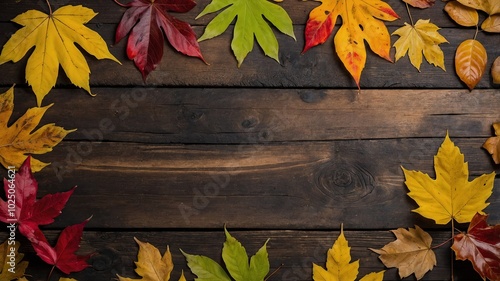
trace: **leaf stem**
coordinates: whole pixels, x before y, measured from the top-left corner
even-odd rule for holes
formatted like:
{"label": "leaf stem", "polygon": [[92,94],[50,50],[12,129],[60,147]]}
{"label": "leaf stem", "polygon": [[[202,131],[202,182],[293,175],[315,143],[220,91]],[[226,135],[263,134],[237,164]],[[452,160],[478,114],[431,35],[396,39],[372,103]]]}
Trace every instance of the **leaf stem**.
{"label": "leaf stem", "polygon": [[411,26],[414,26],[413,18],[412,17],[408,3],[405,2],[406,6],[407,12],[409,16],[411,24]]}
{"label": "leaf stem", "polygon": [[279,271],[284,265],[285,264],[281,264],[278,268],[273,271],[269,276],[266,276],[268,277],[263,280],[266,281]]}
{"label": "leaf stem", "polygon": [[121,3],[116,0],[113,0],[115,3],[122,7],[129,7],[126,5]]}
{"label": "leaf stem", "polygon": [[[454,258],[453,251],[450,251],[450,255],[451,261],[450,265],[451,269],[451,281],[454,281]],[[453,239],[454,235],[454,231],[455,229],[454,225],[454,221],[452,218],[452,234],[451,238]]]}
{"label": "leaf stem", "polygon": [[49,273],[49,274],[46,281],[49,281],[52,275],[55,268],[55,265],[54,265]]}
{"label": "leaf stem", "polygon": [[439,248],[443,246],[447,243],[451,241],[453,239],[453,235],[452,237],[441,243],[435,246],[431,247],[431,249],[435,249]]}
{"label": "leaf stem", "polygon": [[49,11],[49,15],[52,16],[52,10],[49,0],[46,0],[47,6],[48,4]]}
{"label": "leaf stem", "polygon": [[478,36],[479,28],[477,24],[476,26],[476,30],[474,36],[474,38],[472,39],[476,40],[477,34]]}

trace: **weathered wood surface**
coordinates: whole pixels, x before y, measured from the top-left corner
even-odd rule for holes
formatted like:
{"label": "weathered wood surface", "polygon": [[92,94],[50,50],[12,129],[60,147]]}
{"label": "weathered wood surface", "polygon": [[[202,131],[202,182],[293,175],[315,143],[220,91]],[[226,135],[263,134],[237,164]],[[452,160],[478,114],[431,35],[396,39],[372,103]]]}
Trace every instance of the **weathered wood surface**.
{"label": "weathered wood surface", "polygon": [[[89,261],[93,268],[71,275],[78,280],[106,281],[111,280],[118,274],[122,276],[135,278],[133,262],[137,260],[137,247],[134,238],[151,243],[163,253],[168,245],[173,256],[174,272],[170,280],[177,280],[183,270],[188,280],[193,280],[194,276],[190,272],[179,249],[191,254],[198,254],[207,256],[221,263],[221,251],[224,240],[224,234],[222,228],[218,231],[207,231],[194,233],[187,231],[155,231],[143,232],[131,231],[127,232],[91,231],[85,231],[84,241],[79,252],[83,254],[96,253]],[[281,267],[269,280],[305,281],[311,280],[312,272],[312,262],[325,267],[326,253],[340,233],[338,230],[300,231],[283,230],[275,231],[242,231],[230,230],[233,237],[237,238],[246,247],[248,254],[253,255],[269,237],[268,250],[271,268],[271,272]],[[396,269],[384,269],[383,265],[379,262],[375,253],[368,248],[380,248],[394,239],[392,233],[385,231],[351,231],[344,229],[344,234],[348,240],[353,260],[360,260],[359,277],[372,272],[386,270],[385,280],[400,280]],[[430,280],[441,281],[450,273],[450,250],[446,246],[436,249],[438,265],[422,280]],[[455,280],[465,281],[478,280],[469,263],[458,261],[455,265]],[[44,281],[50,270],[46,265],[40,263],[32,262],[27,272],[33,275],[32,281]],[[429,231],[434,238],[433,245],[445,242],[449,237],[449,233]],[[21,239],[21,251],[30,252],[30,248],[25,240]],[[49,240],[55,240],[58,232],[46,231]],[[24,259],[36,260],[37,256],[29,252]],[[58,271],[53,277],[62,276]],[[0,232],[0,238],[4,238],[4,234]]]}
{"label": "weathered wood surface", "polygon": [[[368,61],[362,76],[360,93],[334,53],[333,38],[301,55],[304,42],[303,30],[309,11],[320,3],[313,1],[285,1],[281,3],[293,19],[297,41],[277,33],[280,44],[280,64],[264,56],[257,44],[239,69],[230,49],[231,29],[219,37],[199,43],[209,64],[177,54],[166,43],[163,61],[144,84],[139,72],[125,54],[125,40],[114,45],[114,32],[124,10],[110,0],[94,0],[83,4],[99,13],[88,25],[100,33],[122,65],[109,61],[98,61],[86,54],[92,72],[91,83],[95,98],[73,87],[61,71],[57,86],[44,100],[43,105],[53,103],[41,123],[55,123],[68,129],[78,128],[50,153],[36,157],[53,165],[36,174],[40,195],[63,191],[78,185],[62,215],[45,230],[52,242],[62,228],[93,216],[84,233],[81,253],[97,252],[90,262],[94,267],[70,276],[81,280],[113,280],[116,273],[132,278],[137,249],[133,237],[152,243],[162,251],[170,244],[175,264],[173,280],[177,279],[181,271],[189,271],[179,249],[220,260],[224,225],[253,253],[270,237],[269,254],[272,270],[284,265],[270,280],[311,280],[312,262],[324,265],[327,250],[336,238],[342,222],[355,260],[360,258],[360,275],[385,269],[370,248],[379,248],[394,239],[389,229],[418,225],[430,231],[436,246],[450,237],[449,226],[438,226],[412,212],[416,205],[406,194],[401,166],[433,174],[433,157],[447,131],[464,154],[472,177],[499,170],[481,145],[492,133],[491,123],[500,121],[500,87],[492,83],[489,71],[493,59],[500,55],[500,36],[480,32],[478,38],[487,48],[489,59],[486,73],[476,90],[469,92],[454,73],[453,56],[458,43],[474,36],[475,29],[458,28],[443,11],[444,1],[437,1],[435,7],[427,10],[411,9],[413,18],[432,19],[450,43],[441,45],[445,55],[446,73],[423,62],[420,74],[404,57],[393,65],[368,51]],[[35,98],[24,82],[25,58],[19,62],[0,65],[0,93],[16,82],[15,110],[12,121],[35,104]],[[28,9],[47,11],[44,1],[24,1],[0,5],[0,44],[4,44],[19,27],[8,20]],[[20,238],[29,266],[30,280],[45,280],[50,268],[38,259],[26,241]],[[437,249],[438,266],[422,280],[450,280],[450,249],[446,246]],[[175,16],[192,24],[199,36],[212,16],[194,19],[210,1],[202,0],[191,12]],[[455,280],[481,280],[468,262],[455,262]],[[404,3],[398,0],[387,0],[402,19],[387,24],[391,32],[409,20]],[[500,224],[500,193],[496,189],[489,200],[490,224]],[[388,269],[384,280],[399,280],[396,269]],[[61,5],[82,3],[75,0],[52,1],[54,9]],[[195,278],[187,272],[188,280]]]}
{"label": "weathered wood surface", "polygon": [[[309,10],[318,4],[314,1],[308,2],[284,1],[285,7],[294,19],[296,40],[276,32],[280,45],[280,64],[264,56],[257,44],[241,66],[237,68],[235,59],[230,49],[232,34],[231,28],[221,36],[200,43],[202,52],[210,65],[206,65],[200,60],[183,56],[166,45],[163,59],[156,70],[150,74],[147,81],[148,85],[163,86],[220,86],[281,88],[286,87],[355,88],[355,84],[334,53],[332,35],[326,43],[301,54],[304,43],[303,31]],[[452,24],[442,9],[444,3],[438,0],[436,7],[423,11],[412,9],[413,18],[429,19],[444,28],[440,31],[451,43],[440,45],[445,54],[445,65],[447,72],[423,62],[420,73],[411,65],[406,57],[393,64],[378,57],[369,50],[367,63],[361,79],[361,88],[453,88],[464,89],[465,85],[454,74],[453,58],[457,47],[461,42],[474,36],[475,29],[461,29]],[[94,86],[122,85],[123,86],[142,85],[143,81],[132,62],[126,58],[125,49],[126,40],[114,45],[114,33],[120,17],[124,10],[112,1],[100,0],[87,4],[100,14],[88,25],[97,30],[111,47],[110,51],[124,64],[120,66],[110,60],[98,61],[88,56],[88,61],[92,71],[91,82]],[[489,88],[493,86],[489,70],[494,59],[500,55],[498,48],[500,41],[499,36],[480,32],[477,37],[484,45],[490,58],[485,75],[476,88]],[[0,85],[21,84],[25,81],[23,71],[28,57],[15,64],[9,63],[0,66]],[[46,10],[45,5],[21,3],[8,5],[7,9],[0,11],[0,18],[5,20],[29,8]],[[388,1],[397,11],[402,19],[388,24],[390,32],[409,21],[403,2],[398,0]],[[206,19],[194,21],[201,8],[206,6],[209,1],[200,1],[197,8],[179,17],[195,24],[207,24]],[[0,44],[4,44],[19,27],[13,23],[5,22],[0,24],[1,33]],[[202,34],[204,26],[198,25],[193,27],[198,35]],[[69,85],[67,79],[59,78],[60,86]],[[81,4],[76,0],[62,2],[66,4]],[[392,36],[393,42],[399,37]]]}

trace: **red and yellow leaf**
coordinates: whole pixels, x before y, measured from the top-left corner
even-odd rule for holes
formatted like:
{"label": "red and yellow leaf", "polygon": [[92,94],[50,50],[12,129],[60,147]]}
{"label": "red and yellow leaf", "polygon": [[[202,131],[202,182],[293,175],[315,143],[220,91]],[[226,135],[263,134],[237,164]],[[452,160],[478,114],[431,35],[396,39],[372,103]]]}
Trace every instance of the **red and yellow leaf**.
{"label": "red and yellow leaf", "polygon": [[468,39],[461,43],[458,47],[456,51],[455,58],[455,69],[457,74],[462,81],[467,85],[470,90],[474,89],[481,79],[484,73],[486,67],[487,61],[487,54],[486,50],[480,42],[474,39]]}
{"label": "red and yellow leaf", "polygon": [[467,260],[471,261],[475,270],[480,274],[483,279],[496,280],[500,280],[500,225],[491,226],[486,223],[487,215],[476,214],[470,223],[467,234],[462,233],[455,235],[452,247],[456,254],[456,258],[459,260]]}
{"label": "red and yellow leaf", "polygon": [[339,15],[342,19],[342,25],[334,37],[334,43],[336,52],[339,57],[348,71],[354,79],[359,89],[361,74],[365,65],[367,56],[366,52],[365,41],[367,42],[372,51],[381,57],[389,61],[392,61],[389,55],[390,47],[390,36],[388,31],[382,20],[389,21],[393,21],[400,18],[388,4],[380,0],[321,0],[322,4],[311,11],[306,25],[305,34],[305,45],[302,53],[317,45],[324,43],[333,31],[336,22]]}

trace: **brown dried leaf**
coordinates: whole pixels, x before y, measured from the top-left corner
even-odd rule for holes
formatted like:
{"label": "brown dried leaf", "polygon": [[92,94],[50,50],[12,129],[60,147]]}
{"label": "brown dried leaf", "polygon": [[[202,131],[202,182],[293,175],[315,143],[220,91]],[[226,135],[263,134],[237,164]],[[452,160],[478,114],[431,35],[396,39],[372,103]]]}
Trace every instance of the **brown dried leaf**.
{"label": "brown dried leaf", "polygon": [[381,250],[374,249],[370,249],[380,255],[379,259],[383,262],[386,267],[395,267],[399,269],[399,274],[400,278],[404,278],[414,273],[418,281],[437,264],[436,257],[431,247],[432,239],[430,235],[417,226],[414,228],[409,228],[408,230],[401,228],[392,231],[397,239],[384,246]]}
{"label": "brown dried leaf", "polygon": [[[493,127],[495,131],[495,137],[491,137],[486,140],[482,147],[484,148],[491,154],[493,159],[496,164],[500,164],[500,123],[495,123],[494,122]],[[500,61],[497,57],[496,61]]]}
{"label": "brown dried leaf", "polygon": [[485,49],[482,44],[478,41],[474,39],[468,39],[461,43],[458,47],[455,56],[455,68],[456,72],[459,77],[468,87],[471,91],[481,79],[484,73],[487,61],[487,53]]}
{"label": "brown dried leaf", "polygon": [[435,0],[404,0],[402,1],[416,8],[420,8],[423,9],[428,8],[434,5],[435,4]]}
{"label": "brown dried leaf", "polygon": [[482,23],[481,27],[484,31],[491,32],[500,33],[500,14],[494,14],[489,17]]}
{"label": "brown dried leaf", "polygon": [[489,14],[487,15],[492,15],[498,13],[500,13],[500,1],[496,0],[456,0],[459,2],[467,6],[475,9],[484,11],[485,12]]}
{"label": "brown dried leaf", "polygon": [[500,56],[496,58],[492,66],[491,73],[493,79],[493,83],[498,84],[500,84]]}
{"label": "brown dried leaf", "polygon": [[445,5],[444,9],[448,14],[457,24],[468,27],[473,26],[477,26],[479,22],[479,16],[477,10],[473,8],[468,7],[456,1],[451,1]]}

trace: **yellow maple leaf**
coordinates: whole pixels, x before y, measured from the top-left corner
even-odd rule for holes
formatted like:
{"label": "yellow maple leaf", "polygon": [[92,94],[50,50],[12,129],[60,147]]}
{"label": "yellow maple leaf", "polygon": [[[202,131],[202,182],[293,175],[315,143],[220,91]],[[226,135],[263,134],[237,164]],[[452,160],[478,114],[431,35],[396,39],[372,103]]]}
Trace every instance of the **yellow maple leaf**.
{"label": "yellow maple leaf", "polygon": [[[138,261],[134,263],[136,264],[136,273],[140,276],[144,278],[140,279],[134,279],[122,277],[117,275],[120,281],[131,281],[135,280],[152,281],[167,281],[170,279],[170,275],[174,267],[171,254],[168,245],[166,251],[162,257],[158,249],[149,243],[142,242],[134,237],[134,240],[139,244]],[[185,278],[182,272],[179,281],[185,281]]]}
{"label": "yellow maple leaf", "polygon": [[419,207],[413,211],[427,218],[432,219],[438,224],[446,224],[452,220],[462,223],[470,222],[476,213],[482,213],[482,210],[490,204],[485,202],[492,193],[495,173],[484,174],[476,178],[470,182],[468,180],[469,176],[468,165],[464,160],[464,156],[446,133],[446,137],[434,158],[434,163],[436,179],[431,179],[428,175],[418,171],[410,171],[402,168],[406,179],[405,183],[410,191],[408,194],[412,199],[416,201]]}
{"label": "yellow maple leaf", "polygon": [[403,228],[399,228],[396,230],[391,230],[397,239],[384,246],[381,250],[374,249],[370,249],[380,255],[379,258],[387,268],[395,267],[398,268],[400,279],[404,278],[414,273],[417,280],[419,280],[437,264],[436,256],[431,247],[432,239],[430,235],[417,226],[414,229],[410,228],[407,230]]}
{"label": "yellow maple leaf", "polygon": [[17,252],[21,244],[17,241],[13,240],[7,240],[0,245],[0,280],[5,281],[16,280],[20,280],[23,278],[26,269],[28,265],[28,261],[21,261],[25,255]]}
{"label": "yellow maple leaf", "polygon": [[[5,167],[13,166],[18,169],[27,157],[27,154],[43,154],[51,151],[53,147],[59,143],[67,134],[76,130],[67,130],[53,124],[46,124],[32,133],[32,132],[38,125],[46,110],[52,106],[52,104],[44,107],[37,107],[28,109],[26,113],[22,116],[9,127],[7,126],[14,108],[14,87],[11,87],[8,91],[0,95],[0,130],[3,134],[0,134],[0,163]],[[32,158],[31,167],[33,172],[39,171],[49,164]]]}
{"label": "yellow maple leaf", "polygon": [[[345,237],[343,231],[343,227],[342,225],[340,235],[333,245],[328,251],[327,255],[326,270],[320,266],[313,263],[313,281],[354,281],[358,275],[359,263],[359,259],[351,263],[350,247],[348,246],[348,242]],[[359,281],[383,281],[384,271],[379,271],[381,272],[367,274]]]}
{"label": "yellow maple leaf", "polygon": [[417,68],[419,72],[422,61],[422,54],[429,63],[439,67],[445,71],[444,60],[444,53],[438,45],[442,43],[448,42],[443,36],[438,33],[439,27],[427,20],[421,20],[420,18],[414,26],[407,23],[402,27],[391,33],[394,35],[399,35],[400,37],[393,45],[396,49],[396,54],[395,59],[397,61],[407,53],[413,66]]}
{"label": "yellow maple leaf", "polygon": [[111,59],[120,63],[109,51],[105,42],[98,33],[88,28],[83,25],[92,19],[96,14],[93,10],[80,6],[67,5],[60,8],[48,15],[36,10],[30,10],[15,17],[12,21],[24,27],[14,33],[4,46],[0,55],[0,64],[10,61],[17,62],[34,46],[36,46],[26,64],[26,79],[36,95],[38,106],[41,106],[42,100],[56,83],[60,64],[68,77],[73,84],[90,92],[89,79],[90,69],[83,55],[75,45],[77,44],[98,59]]}

